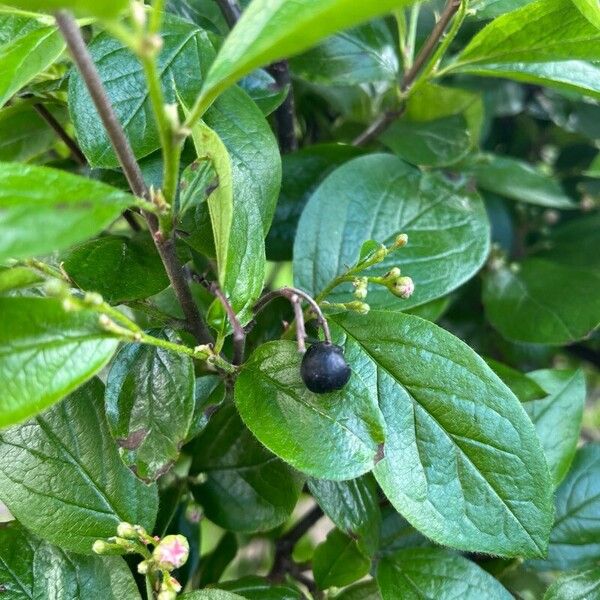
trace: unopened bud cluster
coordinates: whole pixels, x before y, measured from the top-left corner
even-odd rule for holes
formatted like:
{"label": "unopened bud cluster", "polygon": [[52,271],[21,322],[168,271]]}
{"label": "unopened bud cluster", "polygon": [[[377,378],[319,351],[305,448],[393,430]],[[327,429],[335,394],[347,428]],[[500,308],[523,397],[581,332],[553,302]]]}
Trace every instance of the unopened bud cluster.
{"label": "unopened bud cluster", "polygon": [[[189,543],[183,535],[169,535],[162,538],[150,536],[143,527],[123,522],[117,526],[117,535],[106,540],[96,540],[93,545],[93,551],[98,554],[106,555],[115,554],[139,554],[145,558],[138,565],[138,573],[145,575],[151,573],[156,574],[160,587],[157,591],[159,600],[174,600],[181,589],[181,584],[171,575],[172,571],[184,565],[189,557]],[[154,549],[150,552],[149,546]]]}

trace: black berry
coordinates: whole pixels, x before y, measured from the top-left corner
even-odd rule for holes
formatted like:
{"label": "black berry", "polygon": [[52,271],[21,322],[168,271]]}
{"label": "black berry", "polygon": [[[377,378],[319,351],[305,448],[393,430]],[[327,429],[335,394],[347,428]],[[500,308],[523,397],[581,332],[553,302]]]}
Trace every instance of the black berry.
{"label": "black berry", "polygon": [[351,370],[344,357],[343,350],[340,346],[327,342],[319,342],[309,347],[303,357],[301,367],[301,376],[307,388],[314,393],[321,394],[342,389],[347,383],[351,375]]}

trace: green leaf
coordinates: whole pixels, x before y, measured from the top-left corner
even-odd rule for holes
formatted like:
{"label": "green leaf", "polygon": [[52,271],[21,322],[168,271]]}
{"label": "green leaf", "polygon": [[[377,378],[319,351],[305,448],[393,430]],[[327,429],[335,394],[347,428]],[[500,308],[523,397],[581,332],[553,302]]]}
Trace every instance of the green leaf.
{"label": "green leaf", "polygon": [[509,388],[522,403],[545,398],[547,394],[542,387],[538,384],[530,377],[508,366],[489,358],[484,358],[487,364]]}
{"label": "green leaf", "polygon": [[0,530],[0,579],[4,591],[11,600],[47,599],[82,600],[119,600],[125,597],[129,600],[139,600],[140,596],[130,570],[122,558],[116,557],[83,556],[63,551],[37,539],[15,522]]}
{"label": "green leaf", "polygon": [[336,600],[381,600],[381,596],[377,585],[374,580],[357,583],[344,589],[339,595],[336,595]]}
{"label": "green leaf", "polygon": [[378,552],[378,556],[386,556],[392,554],[401,549],[423,547],[429,547],[434,544],[418,532],[390,505],[382,506],[382,521],[380,531],[380,544]]}
{"label": "green leaf", "polygon": [[474,17],[481,20],[494,18],[506,13],[513,11],[526,5],[532,3],[533,0],[480,0],[472,6],[475,13]]}
{"label": "green leaf", "polygon": [[94,379],[56,406],[25,424],[2,431],[0,435],[0,497],[12,513],[25,527],[46,540],[64,549],[90,555],[94,540],[115,535],[117,524],[122,521],[140,524],[151,531],[157,511],[157,493],[155,487],[143,484],[124,466],[108,430],[103,405],[103,386],[98,379]]}
{"label": "green leaf", "polygon": [[0,106],[4,105],[17,92],[56,61],[64,51],[65,43],[57,29],[31,20],[21,19],[22,24],[26,25],[22,31],[16,31],[7,39],[0,40]]}
{"label": "green leaf", "polygon": [[67,248],[73,244],[87,239],[105,228],[120,215],[123,210],[136,202],[133,197],[102,183],[50,168],[12,163],[0,163],[0,262],[9,258],[29,257]]}
{"label": "green leaf", "polygon": [[483,189],[517,201],[551,208],[564,209],[574,209],[578,207],[566,194],[557,180],[550,176],[541,172],[529,164],[513,158],[488,154],[484,154],[463,162],[460,168],[463,172],[475,178],[478,187]]}
{"label": "green leaf", "polygon": [[538,0],[519,9],[499,17],[493,21],[473,38],[451,66],[452,70],[461,69],[466,65],[491,63],[528,62],[533,63],[566,60],[600,60],[600,31],[584,17],[571,0]]}
{"label": "green leaf", "polygon": [[549,369],[532,372],[527,375],[533,380],[542,386],[548,395],[542,399],[525,401],[524,407],[534,424],[545,453],[547,462],[554,479],[555,486],[559,484],[567,474],[575,453],[579,439],[582,418],[586,395],[586,387],[584,375],[581,370],[553,370]]}
{"label": "green leaf", "polygon": [[186,439],[186,443],[195,438],[207,425],[210,417],[215,408],[223,402],[225,395],[225,387],[221,378],[217,375],[208,375],[196,379],[195,396],[195,407],[191,425]]}
{"label": "green leaf", "polygon": [[547,558],[543,560],[532,562],[533,566],[541,570],[569,570],[593,564],[600,559],[600,444],[588,444],[578,450],[570,470],[556,492],[555,499],[556,506],[554,527],[551,532]]}
{"label": "green leaf", "polygon": [[[373,307],[398,311],[420,305],[446,294],[473,276],[481,266],[487,255],[489,244],[489,226],[482,201],[476,194],[438,174],[422,173],[392,155],[375,154],[351,160],[328,176],[312,196],[301,218],[294,248],[294,274],[296,285],[315,296],[334,278],[346,270],[346,265],[354,264],[360,245],[368,239],[390,244],[399,233],[408,233],[408,245],[390,256],[382,263],[366,271],[369,275],[384,275],[392,266],[398,266],[415,281],[415,292],[409,300],[400,300],[382,286],[371,286],[367,301]],[[337,287],[329,297],[334,302],[351,300],[351,284]]]}
{"label": "green leaf", "polygon": [[338,528],[356,541],[359,549],[368,556],[373,556],[379,545],[379,531],[381,523],[381,515],[376,483],[371,475],[366,475],[360,478],[348,481],[332,481],[316,479],[308,479],[308,486],[311,493],[324,512],[335,524]]}
{"label": "green leaf", "polygon": [[282,157],[282,168],[283,172],[281,190],[272,226],[267,237],[267,259],[277,261],[291,260],[293,255],[293,245],[300,216],[309,198],[323,178],[336,167],[360,154],[361,150],[349,145],[339,144],[323,144],[301,149]]}
{"label": "green leaf", "polygon": [[581,13],[591,23],[597,28],[600,29],[600,7],[598,4],[597,0],[572,0]]}
{"label": "green leaf", "polygon": [[464,158],[472,148],[473,141],[469,133],[465,119],[460,114],[435,120],[422,122],[403,119],[395,121],[380,137],[382,142],[402,158],[415,165],[420,165],[438,167],[450,165]]}
{"label": "green leaf", "polygon": [[317,46],[290,61],[290,65],[295,75],[316,84],[343,86],[355,86],[365,83],[394,82],[398,75],[399,65],[395,50],[395,41],[387,24],[382,18],[327,38]]}
{"label": "green leaf", "polygon": [[312,565],[315,581],[322,590],[333,586],[338,587],[344,586],[359,580],[368,573],[371,563],[369,559],[359,551],[356,541],[334,528],[328,535],[326,540],[315,549]]}
{"label": "green leaf", "polygon": [[595,247],[600,240],[599,217],[590,215],[570,222],[554,232],[547,242],[548,248],[536,253],[517,265],[501,266],[487,274],[484,282],[483,299],[487,317],[492,325],[505,337],[512,340],[532,343],[555,344],[569,343],[587,337],[599,324],[598,298],[600,298],[600,265],[598,253],[588,252],[587,248]]}
{"label": "green leaf", "polygon": [[259,443],[241,421],[233,404],[225,404],[211,418],[207,426],[195,441],[191,450],[193,457],[191,472],[195,474],[201,473],[205,475],[205,480],[192,488],[195,498],[203,507],[208,518],[224,529],[243,532],[268,531],[284,523],[289,517],[296,504],[305,479],[274,456]]}
{"label": "green leaf", "polygon": [[592,63],[579,60],[565,60],[558,62],[545,62],[533,63],[523,62],[477,65],[468,65],[460,69],[461,72],[481,76],[506,78],[521,82],[541,85],[560,90],[577,92],[596,99],[600,98],[600,69]]}
{"label": "green leaf", "polygon": [[[0,110],[0,161],[26,162],[48,150],[57,139],[56,134],[37,113],[27,101],[7,107]],[[59,105],[46,105],[52,115],[60,121],[64,120],[66,113]]]}
{"label": "green leaf", "polygon": [[204,587],[208,585],[217,583],[220,579],[228,566],[236,556],[238,549],[237,537],[232,532],[226,532],[221,538],[215,548],[210,554],[203,556],[199,571],[199,575],[196,576],[199,587]]}
{"label": "green leaf", "polygon": [[44,282],[44,278],[29,268],[16,266],[18,267],[6,268],[0,267],[0,293],[1,293],[27,287]]}
{"label": "green leaf", "polygon": [[169,281],[160,258],[150,237],[145,234],[139,234],[132,237],[117,235],[110,235],[86,242],[73,248],[63,256],[63,267],[71,279],[82,289],[100,293],[106,301],[112,304],[118,304],[139,299],[145,299],[158,293],[169,286]]}
{"label": "green leaf", "polygon": [[89,311],[65,312],[59,300],[40,298],[0,298],[0,379],[3,385],[3,392],[0,398],[0,428],[22,421],[37,414],[55,403],[89,379],[106,365],[116,349],[118,343],[98,327],[98,315]]}
{"label": "green leaf", "polygon": [[289,86],[280,87],[272,75],[267,71],[263,69],[258,69],[249,74],[239,82],[239,86],[245,91],[256,104],[266,117],[276,110],[285,100],[290,90]]}
{"label": "green leaf", "polygon": [[591,569],[571,574],[562,575],[550,586],[544,596],[544,600],[591,600],[600,596],[600,567],[596,567]]}
{"label": "green leaf", "polygon": [[431,598],[438,600],[451,600],[457,598],[464,600],[512,600],[512,595],[493,577],[474,563],[460,556],[453,555],[440,548],[405,549],[380,561],[377,572],[377,581],[383,600],[427,600]]}
{"label": "green leaf", "polygon": [[[106,412],[111,432],[121,450],[121,455],[125,463],[143,480],[153,481],[168,471],[178,457],[180,448],[187,436],[195,407],[194,390],[195,383],[193,360],[189,357],[156,347],[137,344],[127,344],[116,356],[111,365],[106,384]],[[174,332],[168,330],[163,332],[153,330],[153,335],[175,342],[180,341]]]}
{"label": "green leaf", "polygon": [[384,438],[382,417],[372,390],[357,373],[361,370],[361,365],[352,363],[355,373],[343,391],[318,396],[308,391],[300,376],[301,356],[293,342],[280,341],[267,343],[259,347],[244,365],[236,383],[235,400],[242,419],[259,441],[275,454],[299,470],[314,477],[336,480],[353,479],[372,469],[377,459],[378,448]]}
{"label": "green leaf", "polygon": [[204,590],[196,591],[185,594],[180,598],[183,600],[243,600],[243,596],[242,596],[226,591],[214,589],[208,589]]}
{"label": "green leaf", "polygon": [[339,343],[343,344],[355,370],[360,363],[361,378],[376,387],[386,424],[386,441],[383,450],[384,458],[375,466],[374,473],[380,486],[395,508],[416,528],[437,543],[468,550],[506,556],[538,556],[544,553],[552,516],[550,475],[534,428],[517,399],[480,358],[461,341],[428,321],[407,314],[372,311],[365,317],[348,313],[331,315],[330,320]]}
{"label": "green leaf", "polygon": [[183,215],[188,209],[196,207],[207,200],[207,199],[219,184],[219,179],[211,159],[207,157],[202,157],[194,161],[184,169],[181,175],[180,184],[180,193],[178,210],[179,215]]}
{"label": "green leaf", "polygon": [[274,585],[265,579],[254,576],[248,576],[237,580],[225,582],[219,584],[222,589],[237,593],[249,600],[304,600],[304,595],[296,588],[291,585],[287,584]]}
{"label": "green leaf", "polygon": [[200,103],[207,108],[222,91],[256,68],[299,53],[332,34],[409,4],[410,0],[380,0],[376,2],[357,3],[353,0],[301,0],[291,3],[284,0],[253,0],[225,41],[210,69],[202,89]]}
{"label": "green leaf", "polygon": [[60,9],[72,10],[79,14],[88,15],[104,18],[113,18],[117,16],[128,7],[128,0],[102,0],[102,2],[98,2],[94,0],[3,0],[3,4],[9,6],[28,11],[33,11],[54,12]]}

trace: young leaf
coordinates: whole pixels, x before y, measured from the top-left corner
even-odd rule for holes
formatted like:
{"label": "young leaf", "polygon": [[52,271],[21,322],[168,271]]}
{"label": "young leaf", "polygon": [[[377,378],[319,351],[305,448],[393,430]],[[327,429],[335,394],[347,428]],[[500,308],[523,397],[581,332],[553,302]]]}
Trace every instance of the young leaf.
{"label": "young leaf", "polygon": [[[193,457],[191,472],[195,474],[202,473],[206,478],[202,483],[192,488],[194,496],[203,507],[209,519],[224,529],[243,532],[268,531],[284,523],[289,517],[296,504],[305,479],[275,457],[259,443],[241,421],[233,404],[225,404],[211,418],[207,426],[195,441],[191,449]],[[242,504],[245,510],[239,511]]]}
{"label": "young leaf", "polygon": [[371,562],[359,549],[355,540],[334,528],[328,535],[326,540],[315,549],[313,560],[313,571],[316,583],[322,589],[345,586],[362,578],[368,573]]}
{"label": "young leaf", "polygon": [[202,157],[194,161],[183,170],[180,181],[180,192],[178,212],[181,217],[188,209],[196,207],[205,201],[219,185],[219,179],[214,167],[212,160],[208,157]]}
{"label": "young leaf", "polygon": [[553,476],[555,485],[559,484],[567,474],[575,453],[579,439],[582,418],[586,395],[585,377],[581,370],[549,370],[537,371],[527,374],[533,381],[542,386],[548,395],[543,399],[524,401],[524,407],[535,426],[544,450],[547,462]]}
{"label": "young leaf", "polygon": [[600,591],[600,567],[596,567],[587,570],[561,576],[549,587],[544,596],[544,600],[588,600],[599,597]]}
{"label": "young leaf", "polygon": [[0,108],[17,92],[56,61],[64,50],[65,44],[58,30],[54,27],[46,26],[32,20],[28,20],[31,25],[25,27],[22,31],[18,31],[6,41],[0,40],[0,89]]}
{"label": "young leaf", "polygon": [[381,523],[381,515],[376,483],[370,474],[357,479],[346,481],[331,481],[312,478],[308,480],[308,486],[311,493],[324,512],[336,525],[340,530],[356,540],[359,549],[368,556],[373,556],[379,544],[379,531]]}
{"label": "young leaf", "polygon": [[[195,407],[194,392],[194,369],[192,359],[188,356],[177,354],[161,348],[136,344],[129,344],[120,350],[111,365],[106,384],[106,412],[111,432],[121,450],[121,455],[126,464],[143,480],[153,481],[166,472],[178,457],[180,448],[187,436]],[[152,333],[173,342],[179,341],[176,334],[170,331]]]}
{"label": "young leaf", "polygon": [[578,450],[570,470],[556,492],[555,501],[556,506],[554,527],[551,531],[547,559],[533,562],[533,566],[541,570],[568,570],[587,566],[600,560],[600,444],[588,444]]}
{"label": "young leaf", "polygon": [[105,228],[120,215],[125,208],[134,204],[135,200],[132,196],[102,183],[50,168],[12,163],[0,163],[0,262],[10,258],[30,257],[65,249],[75,243],[88,239]]}
{"label": "young leaf", "polygon": [[459,56],[451,68],[459,69],[466,65],[488,63],[529,62],[547,62],[578,59],[585,60],[600,60],[600,30],[590,23],[577,8],[572,0],[538,0],[519,9],[501,16],[493,21],[475,36]]}
{"label": "young leaf", "polygon": [[[487,257],[489,242],[489,228],[482,200],[460,184],[453,183],[436,174],[422,173],[393,155],[375,154],[354,159],[335,170],[316,190],[302,214],[294,247],[294,274],[296,285],[316,296],[334,278],[356,261],[358,250],[363,242],[370,240],[390,244],[400,232],[408,234],[409,244],[366,272],[372,275],[384,275],[392,266],[400,266],[415,282],[415,293],[407,300],[400,300],[382,286],[371,286],[367,301],[373,307],[398,311],[420,305],[446,294],[474,275]],[[337,287],[330,296],[331,301],[349,301],[351,285]]]}
{"label": "young leaf", "polygon": [[151,531],[157,511],[157,487],[144,485],[124,466],[108,430],[103,405],[104,387],[98,379],[94,379],[71,395],[60,404],[25,424],[7,429],[0,433],[0,497],[15,517],[27,528],[44,539],[64,549],[91,555],[93,542],[99,538],[114,536],[118,522],[125,521],[139,524]]}
{"label": "young leaf", "polygon": [[169,286],[169,281],[159,256],[150,237],[144,233],[133,236],[109,235],[86,242],[71,249],[63,256],[63,267],[73,282],[82,289],[100,293],[108,303],[117,304],[134,300],[147,298],[156,294]]}
{"label": "young leaf", "polygon": [[128,7],[128,0],[103,0],[100,2],[93,0],[3,0],[3,4],[28,11],[33,11],[54,12],[60,9],[73,10],[79,14],[104,18],[112,18],[116,17]]}
{"label": "young leaf", "polygon": [[300,356],[294,343],[285,341],[263,344],[249,358],[236,382],[235,401],[242,418],[257,439],[274,453],[297,469],[314,477],[336,480],[343,480],[357,477],[372,469],[376,462],[379,444],[383,441],[383,420],[372,391],[358,374],[363,366],[353,362],[355,374],[342,391],[320,396],[308,391],[300,376]]}
{"label": "young leaf", "polygon": [[413,526],[438,543],[458,548],[509,556],[521,555],[538,556],[544,554],[552,518],[551,479],[534,428],[517,399],[480,358],[460,340],[429,322],[410,315],[371,310],[367,317],[348,313],[331,315],[330,319],[348,357],[361,357],[360,376],[376,387],[386,424],[384,458],[375,466],[374,473],[379,484],[393,505]]}
{"label": "young leaf", "polygon": [[3,391],[0,397],[0,428],[17,423],[35,415],[52,405],[82,384],[105,366],[117,348],[118,343],[98,327],[98,315],[89,311],[65,312],[59,300],[43,298],[24,298],[0,298],[0,379],[3,383]]}
{"label": "young leaf", "polygon": [[302,0],[291,2],[284,0],[253,0],[235,27],[226,39],[210,69],[202,89],[200,103],[207,108],[222,91],[256,68],[269,64],[279,59],[292,56],[299,53],[332,34],[391,11],[398,7],[410,4],[410,0],[385,0],[357,3],[353,0]]}
{"label": "young leaf", "polygon": [[575,209],[577,205],[566,194],[557,180],[548,175],[542,173],[529,164],[509,157],[503,157],[490,154],[484,154],[468,160],[461,164],[461,170],[467,174],[475,178],[478,186],[483,189],[517,201],[557,209]]}
{"label": "young leaf", "polygon": [[582,14],[596,27],[600,30],[600,8],[598,4],[595,0],[573,0],[575,4]]}
{"label": "young leaf", "polygon": [[377,581],[383,600],[425,600],[432,598],[439,600],[452,600],[456,598],[463,600],[511,600],[512,596],[498,581],[476,564],[460,556],[454,555],[440,548],[423,548],[402,550],[380,561],[377,571]]}

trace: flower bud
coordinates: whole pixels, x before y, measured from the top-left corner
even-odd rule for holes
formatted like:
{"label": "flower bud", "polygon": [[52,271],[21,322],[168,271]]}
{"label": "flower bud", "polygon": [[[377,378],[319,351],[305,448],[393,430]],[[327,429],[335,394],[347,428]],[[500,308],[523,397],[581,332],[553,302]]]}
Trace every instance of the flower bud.
{"label": "flower bud", "polygon": [[358,301],[354,301],[345,304],[345,307],[349,310],[365,315],[369,313],[370,309],[370,305],[364,302]]}
{"label": "flower bud", "polygon": [[92,306],[98,306],[102,305],[104,301],[101,295],[97,293],[93,292],[86,292],[83,300],[85,304]]}
{"label": "flower bud", "polygon": [[103,540],[96,540],[93,544],[92,549],[94,553],[101,555],[121,555],[126,553],[126,549],[119,545],[114,543],[110,543]]}
{"label": "flower bud", "polygon": [[368,279],[365,277],[354,278],[353,285],[355,288],[354,296],[359,300],[363,300],[367,297],[368,291]]}
{"label": "flower bud", "polygon": [[401,274],[401,270],[397,267],[393,267],[389,272],[384,275],[384,279],[394,281],[399,278]]}
{"label": "flower bud", "polygon": [[394,248],[400,248],[406,246],[408,242],[408,235],[403,233],[397,236],[394,243]]}
{"label": "flower bud", "polygon": [[138,540],[138,533],[133,525],[129,523],[125,522],[120,522],[117,528],[117,536],[129,540]]}
{"label": "flower bud", "polygon": [[183,565],[187,561],[189,554],[189,544],[186,538],[182,535],[168,535],[156,546],[153,552],[153,558],[156,560],[160,567],[170,571]]}
{"label": "flower bud", "polygon": [[177,594],[175,591],[171,590],[162,590],[158,595],[157,600],[176,600]]}
{"label": "flower bud", "polygon": [[414,291],[415,287],[413,280],[409,277],[399,277],[395,282],[391,290],[393,294],[403,299],[406,299],[410,298]]}
{"label": "flower bud", "polygon": [[147,574],[153,564],[153,561],[149,560],[144,560],[137,565],[137,572],[143,575]]}

